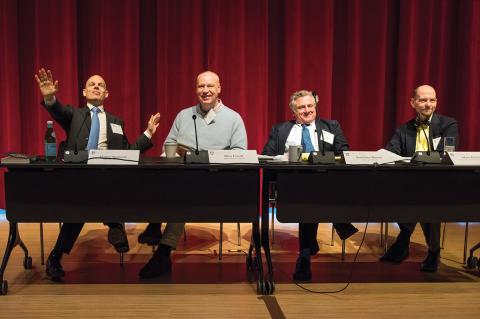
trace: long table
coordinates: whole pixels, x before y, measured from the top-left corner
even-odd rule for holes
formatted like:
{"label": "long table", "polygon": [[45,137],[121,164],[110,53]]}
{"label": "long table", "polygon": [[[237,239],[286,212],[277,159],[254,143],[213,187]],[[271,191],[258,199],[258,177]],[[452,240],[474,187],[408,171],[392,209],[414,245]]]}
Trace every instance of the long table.
{"label": "long table", "polygon": [[[0,271],[3,288],[8,283],[2,277],[12,249],[18,244],[25,250],[25,269],[32,265],[27,250],[18,233],[17,222],[94,222],[117,221],[161,222],[252,222],[252,241],[247,260],[247,267],[258,270],[257,292],[261,294],[274,293],[274,279],[269,240],[269,204],[271,184],[275,182],[277,218],[280,222],[437,222],[480,221],[480,167],[456,167],[444,165],[396,165],[374,166],[324,165],[273,163],[263,163],[259,165],[224,165],[186,164],[153,159],[134,166],[128,165],[112,166],[72,164],[55,164],[37,163],[25,165],[7,165],[8,171],[5,175],[7,218],[10,223],[9,239]],[[261,247],[264,251],[267,263],[268,275],[264,274],[262,266]],[[261,215],[261,232],[258,224]],[[252,258],[253,248],[257,255]]]}
{"label": "long table", "polygon": [[260,205],[259,199],[260,173],[258,165],[239,164],[235,165],[195,164],[186,165],[177,161],[169,161],[158,158],[144,160],[140,165],[95,165],[52,163],[13,164],[5,165],[8,169],[5,175],[6,216],[9,223],[9,238],[0,270],[0,281],[2,285],[2,295],[8,292],[8,284],[3,276],[12,249],[18,244],[25,250],[25,268],[31,267],[31,260],[18,232],[17,224],[25,222],[191,222],[252,222],[253,245],[256,249],[258,277],[257,288],[259,293],[268,293],[265,289],[260,248],[259,213]]}
{"label": "long table", "polygon": [[[276,216],[279,221],[285,223],[313,222],[315,223],[332,222],[480,222],[480,167],[456,167],[448,165],[414,165],[410,164],[353,166],[341,164],[323,165],[280,163],[267,163],[261,165],[263,172],[263,180],[261,236],[261,244],[265,251],[269,271],[269,282],[274,282],[273,270],[269,248],[269,236],[268,213],[269,199],[274,198],[276,202]],[[268,193],[274,188],[275,194]],[[271,187],[273,182],[276,187]]]}

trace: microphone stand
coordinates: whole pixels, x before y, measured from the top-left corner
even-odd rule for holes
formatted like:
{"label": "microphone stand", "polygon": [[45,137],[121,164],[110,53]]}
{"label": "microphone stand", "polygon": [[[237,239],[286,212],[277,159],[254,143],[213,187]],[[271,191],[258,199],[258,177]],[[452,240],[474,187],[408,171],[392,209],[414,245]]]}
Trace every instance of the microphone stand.
{"label": "microphone stand", "polygon": [[209,163],[208,152],[205,150],[200,151],[198,145],[198,137],[196,124],[196,120],[197,116],[194,114],[192,117],[194,125],[194,127],[196,146],[195,151],[187,150],[185,154],[185,163],[194,163],[207,164]]}

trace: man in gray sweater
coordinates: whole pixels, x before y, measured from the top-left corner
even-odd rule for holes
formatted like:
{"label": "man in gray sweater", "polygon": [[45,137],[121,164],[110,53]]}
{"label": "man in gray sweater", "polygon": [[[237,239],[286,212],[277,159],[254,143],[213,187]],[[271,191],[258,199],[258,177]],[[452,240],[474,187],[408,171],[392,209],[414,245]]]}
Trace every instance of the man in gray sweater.
{"label": "man in gray sweater", "polygon": [[[241,115],[224,105],[218,97],[221,91],[219,76],[209,70],[198,75],[196,83],[196,92],[199,103],[194,106],[184,109],[177,115],[165,142],[176,142],[180,146],[194,150],[196,146],[195,138],[194,119],[196,122],[198,137],[198,150],[247,149],[247,139],[246,130]],[[139,243],[160,244],[152,257],[140,271],[139,276],[143,278],[152,278],[168,273],[171,269],[171,263],[170,254],[171,250],[176,248],[177,243],[184,230],[185,223],[167,223],[162,237],[159,223],[150,223],[143,233],[139,235]]]}

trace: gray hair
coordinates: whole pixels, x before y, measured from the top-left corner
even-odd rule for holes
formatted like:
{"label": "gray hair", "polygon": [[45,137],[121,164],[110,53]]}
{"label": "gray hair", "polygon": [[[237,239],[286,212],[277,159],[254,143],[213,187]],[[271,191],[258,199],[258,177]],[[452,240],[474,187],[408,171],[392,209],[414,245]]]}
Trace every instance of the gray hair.
{"label": "gray hair", "polygon": [[299,98],[307,96],[312,96],[314,99],[315,106],[317,105],[317,101],[316,98],[311,91],[305,90],[302,90],[295,92],[291,95],[290,99],[289,106],[293,113],[296,110],[295,101]]}

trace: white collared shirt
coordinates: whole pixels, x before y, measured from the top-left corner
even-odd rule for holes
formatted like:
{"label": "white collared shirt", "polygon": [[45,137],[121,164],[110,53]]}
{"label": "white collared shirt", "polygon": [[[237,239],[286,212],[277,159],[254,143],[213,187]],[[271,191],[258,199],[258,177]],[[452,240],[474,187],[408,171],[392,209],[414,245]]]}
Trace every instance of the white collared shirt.
{"label": "white collared shirt", "polygon": [[[302,142],[302,133],[303,129],[302,124],[300,124],[296,123],[292,128],[287,138],[285,145],[285,150],[288,151],[289,146],[292,145],[302,145],[301,140]],[[318,142],[318,136],[316,132],[316,127],[315,122],[310,123],[307,127],[309,131],[311,140],[315,151],[319,151]]]}

